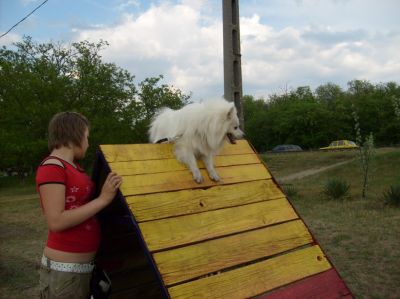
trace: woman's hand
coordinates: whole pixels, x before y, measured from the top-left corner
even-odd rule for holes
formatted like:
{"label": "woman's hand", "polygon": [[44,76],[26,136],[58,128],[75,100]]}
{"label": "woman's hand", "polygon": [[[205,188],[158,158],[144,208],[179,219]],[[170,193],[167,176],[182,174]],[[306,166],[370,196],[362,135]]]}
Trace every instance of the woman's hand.
{"label": "woman's hand", "polygon": [[59,184],[47,184],[40,186],[40,192],[47,222],[50,231],[61,231],[75,226],[92,217],[109,204],[110,204],[122,182],[122,178],[115,173],[110,173],[107,177],[102,188],[100,196],[96,199],[89,202],[75,209],[65,210],[65,185]]}
{"label": "woman's hand", "polygon": [[103,185],[99,198],[103,200],[107,205],[112,201],[116,194],[119,187],[121,186],[122,182],[122,177],[113,172],[110,172],[107,177]]}

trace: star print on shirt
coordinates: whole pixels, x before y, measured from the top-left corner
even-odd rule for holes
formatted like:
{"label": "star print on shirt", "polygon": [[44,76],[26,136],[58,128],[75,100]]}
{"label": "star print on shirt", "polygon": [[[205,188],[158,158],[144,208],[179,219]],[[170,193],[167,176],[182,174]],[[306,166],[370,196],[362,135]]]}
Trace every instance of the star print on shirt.
{"label": "star print on shirt", "polygon": [[72,193],[77,193],[79,189],[78,187],[74,186],[70,188],[70,189]]}
{"label": "star print on shirt", "polygon": [[76,197],[74,196],[67,196],[66,199],[67,204],[68,203],[72,203],[76,201]]}

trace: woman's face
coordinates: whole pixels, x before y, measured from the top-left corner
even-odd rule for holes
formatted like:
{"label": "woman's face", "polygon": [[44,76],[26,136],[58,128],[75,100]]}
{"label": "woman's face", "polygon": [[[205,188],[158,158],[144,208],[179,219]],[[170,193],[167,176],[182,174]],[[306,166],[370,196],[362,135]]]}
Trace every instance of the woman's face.
{"label": "woman's face", "polygon": [[89,130],[90,129],[86,128],[83,138],[81,142],[80,146],[76,146],[74,147],[75,151],[75,155],[74,155],[76,159],[80,159],[84,158],[87,150],[89,146],[89,140],[88,142],[89,134]]}

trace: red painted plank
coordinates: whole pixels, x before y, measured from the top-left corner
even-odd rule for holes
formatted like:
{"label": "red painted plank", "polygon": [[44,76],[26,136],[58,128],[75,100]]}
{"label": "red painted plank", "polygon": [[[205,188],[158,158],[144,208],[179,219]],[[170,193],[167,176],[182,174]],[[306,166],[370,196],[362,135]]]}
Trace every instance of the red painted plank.
{"label": "red painted plank", "polygon": [[283,299],[287,298],[294,299],[318,299],[316,298],[331,299],[344,298],[349,299],[353,297],[350,291],[334,269],[329,270],[291,284],[281,289],[257,297],[257,299]]}

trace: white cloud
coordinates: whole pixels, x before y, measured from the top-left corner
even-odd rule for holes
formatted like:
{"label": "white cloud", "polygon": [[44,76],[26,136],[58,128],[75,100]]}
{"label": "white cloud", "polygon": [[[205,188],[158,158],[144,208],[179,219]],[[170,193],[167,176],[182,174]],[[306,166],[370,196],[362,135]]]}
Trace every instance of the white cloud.
{"label": "white cloud", "polygon": [[0,39],[0,46],[4,46],[9,47],[14,43],[21,41],[23,39],[17,34],[15,34],[11,32],[9,32],[9,33],[1,38]]}
{"label": "white cloud", "polygon": [[135,8],[140,7],[140,2],[137,0],[125,0],[127,1],[123,1],[117,6],[117,10],[124,10],[130,7],[134,7]]}
{"label": "white cloud", "polygon": [[[106,39],[111,45],[104,53],[104,58],[121,66],[130,65],[130,71],[140,79],[150,76],[164,75],[166,80],[171,84],[187,93],[191,91],[202,90],[194,93],[194,97],[202,97],[206,94],[211,95],[214,91],[220,96],[223,91],[222,82],[223,67],[222,52],[222,20],[214,20],[204,19],[201,14],[201,1],[184,1],[194,3],[193,6],[181,4],[173,5],[169,3],[163,3],[157,6],[153,6],[137,17],[131,14],[124,15],[119,24],[111,27],[96,28],[80,31],[77,40],[87,39],[92,40]],[[221,91],[207,90],[207,85],[214,85],[216,81],[221,81]],[[146,65],[155,72],[150,75],[146,70]],[[134,65],[140,65],[144,70],[137,69]]]}
{"label": "white cloud", "polygon": [[241,22],[242,48],[242,65],[244,85],[244,93],[248,92],[245,87],[251,88],[253,95],[264,96],[272,92],[276,92],[288,85],[292,87],[308,85],[314,88],[329,81],[345,87],[348,81],[355,79],[365,79],[374,82],[385,82],[393,80],[400,81],[400,59],[396,52],[400,45],[400,32],[392,32],[385,34],[373,34],[363,30],[338,30],[331,27],[325,27],[307,26],[302,28],[286,27],[281,30],[262,24],[258,15],[248,17],[242,17]]}
{"label": "white cloud", "polygon": [[397,29],[399,24],[398,12],[400,9],[400,2],[397,0],[385,0],[383,1],[369,0],[286,0],[250,0],[241,2],[241,16],[248,17],[255,13],[259,14],[264,23],[274,24],[275,27],[280,29],[289,25],[298,28],[309,25],[322,26],[331,26],[338,30],[347,30],[353,28],[357,29],[376,30],[382,30]]}
{"label": "white cloud", "polygon": [[[398,13],[400,6],[398,0],[373,1],[369,0],[287,0],[249,0],[240,2],[242,68],[244,93],[259,96],[265,96],[282,88],[308,85],[314,88],[329,81],[345,87],[348,81],[354,79],[365,79],[376,82],[400,81],[400,57],[397,52],[400,47],[400,37]],[[92,41],[107,40],[110,45],[102,54],[105,59],[129,70],[139,81],[152,76],[164,75],[164,82],[187,92],[193,91],[194,100],[214,96],[221,96],[223,91],[222,5],[219,1],[189,0],[156,1],[142,9],[144,2],[135,0],[114,0],[115,8],[131,8],[132,13],[123,14],[117,23],[109,24],[91,23],[89,28],[74,28],[75,40],[88,39]],[[5,39],[0,39],[1,43],[6,45],[19,40],[18,35],[10,35]],[[84,0],[89,3],[97,2],[93,0]]]}

